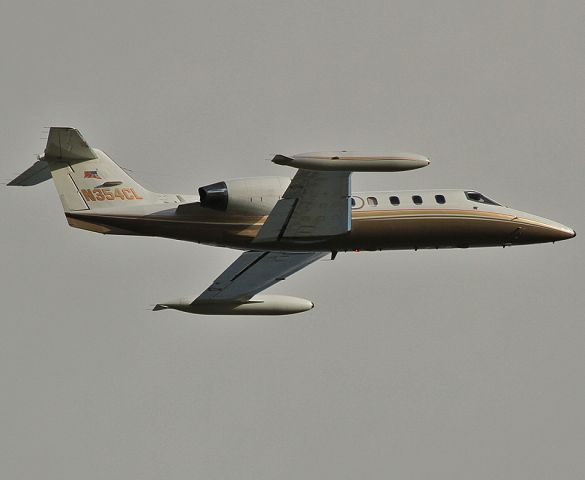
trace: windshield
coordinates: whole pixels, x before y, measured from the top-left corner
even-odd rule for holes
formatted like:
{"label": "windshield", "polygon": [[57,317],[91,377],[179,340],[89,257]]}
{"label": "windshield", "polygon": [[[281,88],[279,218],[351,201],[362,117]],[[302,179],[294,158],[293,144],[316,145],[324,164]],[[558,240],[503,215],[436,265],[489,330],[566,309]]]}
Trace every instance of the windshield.
{"label": "windshield", "polygon": [[498,205],[499,206],[500,204],[492,200],[480,193],[475,191],[466,191],[465,194],[468,200],[476,202],[486,204],[494,205]]}

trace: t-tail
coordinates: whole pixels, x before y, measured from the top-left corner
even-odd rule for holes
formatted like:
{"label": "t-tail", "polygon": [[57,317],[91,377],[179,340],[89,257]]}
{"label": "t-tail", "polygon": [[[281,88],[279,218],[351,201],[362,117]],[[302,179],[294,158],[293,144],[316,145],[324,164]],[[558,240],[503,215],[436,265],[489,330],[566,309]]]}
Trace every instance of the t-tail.
{"label": "t-tail", "polygon": [[52,177],[66,213],[142,204],[156,203],[158,195],[147,190],[135,181],[103,152],[97,149],[89,147],[77,129],[66,127],[51,127],[49,133],[44,155],[32,166],[7,185],[31,186],[40,183]]}

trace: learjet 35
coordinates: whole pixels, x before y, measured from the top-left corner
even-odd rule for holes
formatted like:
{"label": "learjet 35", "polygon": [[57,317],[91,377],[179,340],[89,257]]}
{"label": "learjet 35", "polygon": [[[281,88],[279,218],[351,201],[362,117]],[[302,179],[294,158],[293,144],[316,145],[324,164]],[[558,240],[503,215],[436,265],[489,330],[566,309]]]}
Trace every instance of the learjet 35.
{"label": "learjet 35", "polygon": [[295,177],[261,177],[227,180],[198,188],[198,194],[162,194],[149,191],[136,182],[101,150],[89,147],[77,129],[51,126],[44,153],[36,163],[8,184],[24,186],[35,185],[53,177],[69,226],[105,234],[156,236],[245,250],[202,294],[157,304],[153,310],[174,309],[190,313],[230,315],[279,315],[303,312],[314,307],[310,300],[280,295],[258,295],[265,289],[323,257],[349,251],[458,248],[519,245],[559,241],[575,237],[574,230],[556,222],[503,206],[474,190],[393,191],[360,193],[351,191],[351,172],[397,172],[426,167],[430,162],[424,156],[406,153],[381,155],[369,155],[348,151],[311,153],[288,156],[278,154],[271,160],[276,164],[296,168]]}

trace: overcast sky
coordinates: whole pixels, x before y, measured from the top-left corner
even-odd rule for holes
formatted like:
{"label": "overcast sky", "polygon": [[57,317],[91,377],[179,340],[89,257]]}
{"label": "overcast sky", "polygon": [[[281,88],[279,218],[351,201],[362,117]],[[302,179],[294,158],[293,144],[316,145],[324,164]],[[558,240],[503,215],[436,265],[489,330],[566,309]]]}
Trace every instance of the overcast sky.
{"label": "overcast sky", "polygon": [[9,479],[324,479],[328,478],[481,479],[582,479],[585,475],[585,333],[583,181],[585,177],[585,4],[581,1],[315,1],[35,2],[25,0],[0,3],[0,138],[3,149],[0,176],[5,181],[25,170],[44,147],[43,126],[73,126],[152,190],[191,193],[199,186],[233,177],[293,174],[266,161],[272,154],[334,149],[417,152],[432,157],[431,167],[402,174],[354,174],[353,189],[473,188],[507,205],[575,227],[578,238],[552,245],[466,250],[340,254],[334,262],[320,261],[270,291],[313,299],[317,307],[306,314],[286,317],[209,317],[149,310],[157,302],[203,290],[239,253],[165,239],[109,237],[69,228],[51,181],[33,188],[1,188],[0,477]]}

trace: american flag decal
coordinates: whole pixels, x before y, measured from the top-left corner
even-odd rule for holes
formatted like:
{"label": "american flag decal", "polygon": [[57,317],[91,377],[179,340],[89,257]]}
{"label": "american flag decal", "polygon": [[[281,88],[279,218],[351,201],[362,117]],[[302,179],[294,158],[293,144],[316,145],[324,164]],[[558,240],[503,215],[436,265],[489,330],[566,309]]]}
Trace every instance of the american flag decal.
{"label": "american flag decal", "polygon": [[101,179],[101,178],[98,174],[97,170],[93,170],[91,171],[84,171],[84,178],[90,178],[97,179]]}

